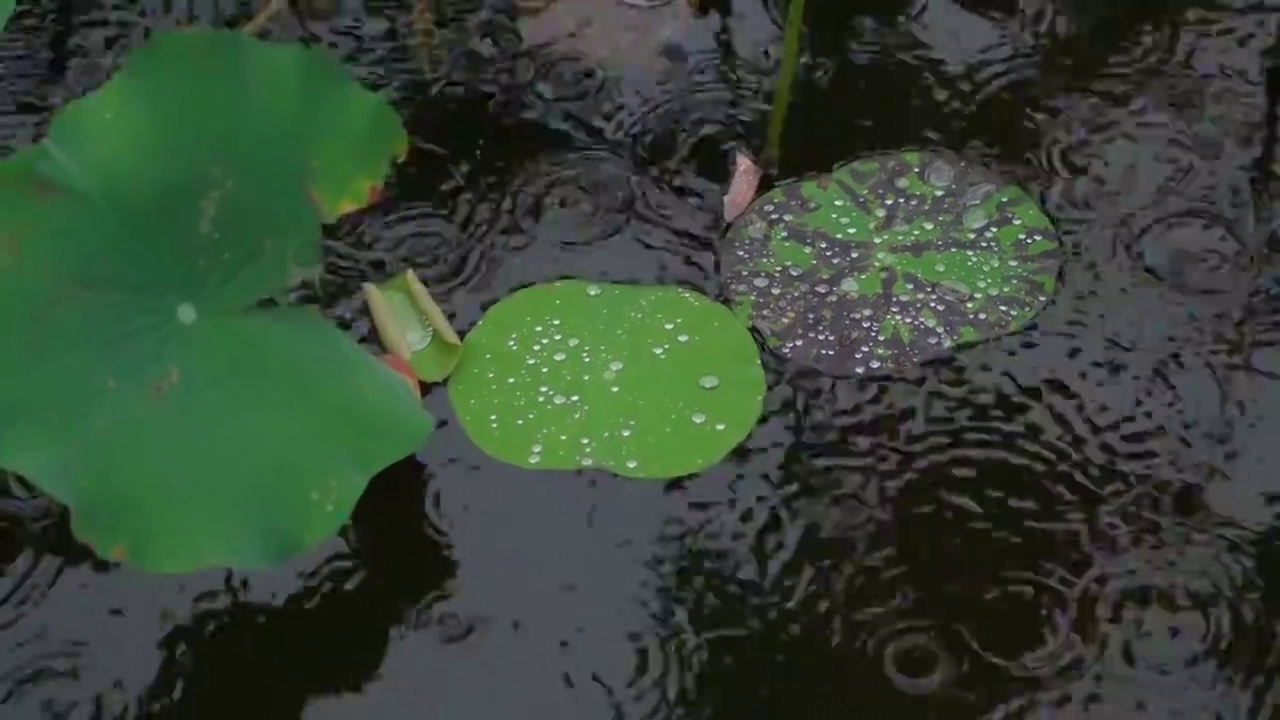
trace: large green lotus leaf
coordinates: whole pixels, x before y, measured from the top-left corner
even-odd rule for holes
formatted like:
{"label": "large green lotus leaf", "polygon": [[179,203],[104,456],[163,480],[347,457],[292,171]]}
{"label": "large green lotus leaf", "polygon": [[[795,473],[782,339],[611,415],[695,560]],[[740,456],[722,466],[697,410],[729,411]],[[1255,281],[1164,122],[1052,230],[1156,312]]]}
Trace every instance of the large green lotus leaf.
{"label": "large green lotus leaf", "polygon": [[[258,301],[284,291],[298,270],[320,262],[320,220],[336,208],[336,200],[386,166],[404,137],[393,111],[349,78],[320,51],[266,44],[234,33],[187,32],[156,37],[99,91],[70,105],[54,120],[46,140],[0,162],[0,338],[0,466],[20,473],[70,508],[74,533],[105,556],[157,571],[182,571],[217,565],[260,568],[307,549],[339,529],[373,473],[420,447],[434,424],[400,378],[309,308],[265,307]],[[323,211],[309,199],[307,190],[334,201]],[[334,145],[346,149],[341,164],[332,158]]]}
{"label": "large green lotus leaf", "polygon": [[0,30],[2,30],[7,22],[14,12],[16,8],[16,0],[0,0]]}
{"label": "large green lotus leaf", "polygon": [[834,375],[873,373],[909,366],[949,353],[954,346],[992,338],[1019,329],[1037,314],[1054,291],[1061,262],[1060,246],[1052,224],[1029,194],[986,169],[946,152],[914,151],[879,155],[857,160],[815,179],[783,185],[761,197],[729,228],[722,264],[737,313],[762,330],[772,348],[788,358]]}
{"label": "large green lotus leaf", "polygon": [[464,339],[462,358],[449,382],[449,397],[464,430],[480,448],[501,461],[532,469],[604,468],[624,477],[662,479],[695,473],[720,461],[751,432],[761,413],[766,382],[754,338],[729,309],[700,294],[676,287],[624,285],[565,280],[523,289],[492,306]]}
{"label": "large green lotus leaf", "polygon": [[308,192],[326,222],[364,205],[375,195],[392,161],[407,152],[407,136],[396,113],[379,96],[356,83],[327,51],[291,44],[270,44],[236,31],[196,30],[159,34],[131,54],[114,78],[86,99],[62,109],[46,140],[60,162],[56,177],[93,188],[95,197],[110,202],[148,202],[182,169],[196,172],[195,182],[205,182],[205,175],[241,172],[230,179],[237,183],[252,182],[275,193]]}

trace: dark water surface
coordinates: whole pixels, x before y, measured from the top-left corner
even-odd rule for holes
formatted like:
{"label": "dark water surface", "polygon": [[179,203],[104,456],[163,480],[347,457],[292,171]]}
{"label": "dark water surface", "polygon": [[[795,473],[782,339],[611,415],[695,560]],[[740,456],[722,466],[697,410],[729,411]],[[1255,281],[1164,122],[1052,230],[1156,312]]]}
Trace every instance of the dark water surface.
{"label": "dark water surface", "polygon": [[[1012,0],[810,1],[813,57],[805,63],[779,174],[794,177],[861,154],[913,145],[941,145],[985,159],[1041,194],[1069,249],[1062,289],[1034,328],[901,377],[835,382],[771,364],[766,419],[732,458],[701,476],[670,484],[626,482],[602,472],[532,473],[490,461],[464,437],[439,389],[426,400],[443,424],[425,449],[376,477],[343,537],[273,573],[148,576],[100,562],[73,540],[58,509],[12,484],[0,501],[0,718],[432,718],[468,720],[1019,718],[1275,718],[1280,646],[1280,527],[1272,520],[1280,479],[1280,293],[1268,254],[1266,69],[1278,23],[1271,11],[1169,1]],[[358,284],[415,267],[462,330],[492,302],[524,285],[570,275],[620,281],[679,282],[717,293],[715,241],[732,143],[760,150],[780,44],[777,13],[757,0],[735,0],[733,15],[692,19],[682,5],[628,16],[606,0],[569,0],[517,25],[496,11],[443,0],[433,70],[418,65],[406,2],[371,1],[322,20],[281,24],[277,36],[303,36],[337,51],[361,79],[391,94],[416,140],[384,203],[329,229],[329,265],[316,296],[358,337],[370,337]],[[248,5],[25,0],[0,45],[0,137],[8,147],[37,139],[52,107],[97,85],[150,26],[245,21]]]}

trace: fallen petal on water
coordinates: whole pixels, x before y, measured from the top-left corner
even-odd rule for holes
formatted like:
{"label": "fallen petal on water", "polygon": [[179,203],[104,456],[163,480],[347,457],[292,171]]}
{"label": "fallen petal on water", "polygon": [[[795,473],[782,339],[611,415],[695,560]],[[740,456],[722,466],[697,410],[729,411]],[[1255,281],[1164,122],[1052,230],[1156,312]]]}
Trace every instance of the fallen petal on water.
{"label": "fallen petal on water", "polygon": [[736,151],[734,171],[728,191],[723,197],[723,215],[725,223],[731,223],[745,211],[755,197],[763,172],[749,157],[740,151]]}

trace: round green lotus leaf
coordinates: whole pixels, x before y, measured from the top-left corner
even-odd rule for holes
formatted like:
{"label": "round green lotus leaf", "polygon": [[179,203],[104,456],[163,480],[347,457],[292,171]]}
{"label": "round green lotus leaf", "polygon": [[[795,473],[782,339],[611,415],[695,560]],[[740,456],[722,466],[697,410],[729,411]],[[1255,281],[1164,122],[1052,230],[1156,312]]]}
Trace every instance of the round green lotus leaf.
{"label": "round green lotus leaf", "polygon": [[761,413],[766,383],[755,340],[729,309],[698,293],[671,286],[640,286],[565,280],[523,289],[492,306],[464,339],[462,359],[448,384],[450,400],[466,433],[480,448],[498,460],[530,469],[602,468],[632,478],[664,479],[695,473],[719,462],[751,432]]}
{"label": "round green lotus leaf", "polygon": [[16,0],[0,0],[0,30],[3,30],[5,25],[16,9]]}
{"label": "round green lotus leaf", "polygon": [[[393,110],[354,82],[323,51],[265,43],[231,32],[185,32],[157,36],[128,59],[123,69],[97,92],[73,103],[56,117],[45,140],[0,162],[0,338],[0,467],[20,473],[71,509],[73,532],[104,556],[155,571],[185,571],[211,566],[264,567],[308,549],[340,528],[372,475],[420,447],[434,424],[397,375],[309,308],[267,307],[260,300],[283,293],[300,269],[320,263],[321,221],[331,210],[313,201],[370,180],[372,168],[386,167],[404,136]],[[351,154],[317,170],[314,159],[330,157],[334,145]]]}
{"label": "round green lotus leaf", "polygon": [[730,228],[723,251],[722,266],[737,313],[760,329],[773,349],[793,360],[834,375],[864,374],[911,366],[949,353],[955,345],[988,339],[1017,330],[1037,314],[1055,289],[1061,261],[1060,246],[1053,226],[1030,195],[990,171],[948,152],[913,151],[872,156],[852,162],[814,179],[783,185],[760,197]]}

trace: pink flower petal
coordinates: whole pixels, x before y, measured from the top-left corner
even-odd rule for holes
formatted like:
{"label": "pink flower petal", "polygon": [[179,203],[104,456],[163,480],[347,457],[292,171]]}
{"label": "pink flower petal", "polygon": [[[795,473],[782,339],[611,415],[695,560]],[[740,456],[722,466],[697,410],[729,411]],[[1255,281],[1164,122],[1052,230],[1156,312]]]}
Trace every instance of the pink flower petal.
{"label": "pink flower petal", "polygon": [[734,173],[728,190],[723,199],[723,215],[725,223],[731,223],[746,210],[756,196],[757,188],[764,172],[744,153],[736,151]]}

